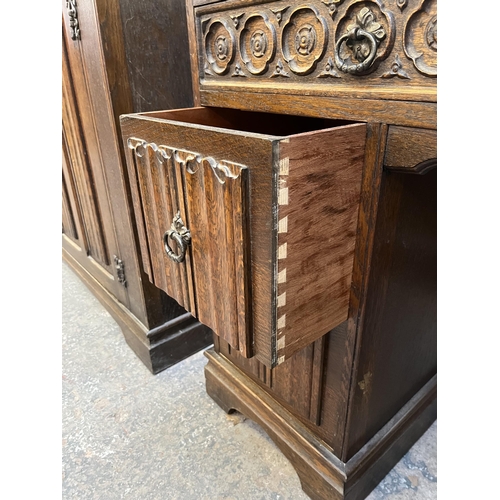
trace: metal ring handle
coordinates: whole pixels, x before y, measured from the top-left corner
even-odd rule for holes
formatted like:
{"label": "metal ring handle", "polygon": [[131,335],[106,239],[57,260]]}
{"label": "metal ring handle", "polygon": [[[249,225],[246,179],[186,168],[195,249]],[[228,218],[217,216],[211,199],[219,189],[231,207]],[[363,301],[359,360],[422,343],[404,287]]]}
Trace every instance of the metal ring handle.
{"label": "metal ring handle", "polygon": [[[354,74],[360,74],[366,71],[372,64],[375,58],[378,45],[376,38],[370,33],[358,28],[356,28],[338,39],[335,49],[335,62],[338,68],[345,73]],[[363,62],[356,64],[348,64],[345,60],[340,57],[340,50],[343,43],[350,39],[360,40],[365,37],[369,41],[370,47],[370,52],[367,58]]]}
{"label": "metal ring handle", "polygon": [[[169,258],[173,261],[177,263],[181,263],[184,261],[188,243],[183,238],[178,232],[173,230],[170,230],[164,233],[163,240],[164,244],[166,253]],[[179,254],[175,253],[170,246],[168,240],[170,238],[176,242],[179,248]]]}

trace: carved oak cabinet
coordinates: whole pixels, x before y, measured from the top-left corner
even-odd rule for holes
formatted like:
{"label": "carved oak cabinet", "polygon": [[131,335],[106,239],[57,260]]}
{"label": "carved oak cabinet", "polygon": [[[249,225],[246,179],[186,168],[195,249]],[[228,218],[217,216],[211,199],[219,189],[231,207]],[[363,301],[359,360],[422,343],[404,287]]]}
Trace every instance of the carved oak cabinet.
{"label": "carved oak cabinet", "polygon": [[214,331],[214,348],[207,352],[206,381],[207,392],[225,411],[238,410],[260,424],[295,466],[305,492],[313,499],[364,499],[436,418],[436,126],[437,12],[435,0],[314,0],[310,2],[250,0],[196,0],[187,8],[193,72],[200,107],[126,115],[120,117],[143,264],[151,280]]}
{"label": "carved oak cabinet", "polygon": [[[64,259],[104,305],[119,324],[129,345],[151,371],[155,373],[211,344],[211,332],[169,297],[148,282],[141,267],[129,200],[129,191],[118,125],[118,117],[120,113],[143,110],[145,105],[134,98],[140,93],[148,98],[149,105],[170,107],[192,104],[189,71],[176,73],[176,82],[171,85],[177,92],[170,101],[154,89],[154,67],[144,68],[141,73],[149,78],[146,86],[135,70],[128,75],[129,64],[140,68],[141,43],[149,43],[141,24],[147,23],[150,29],[154,26],[147,17],[152,15],[145,4],[138,13],[137,6],[127,0],[71,0],[62,2],[63,25],[62,54],[63,69],[62,144],[63,181],[62,186],[62,246]],[[185,16],[184,8],[166,0],[164,12]],[[120,7],[127,16],[135,18],[122,29]],[[166,40],[159,37],[155,57],[159,57]],[[168,79],[168,70],[162,69],[162,77]],[[189,66],[189,57],[187,53],[184,58]]]}

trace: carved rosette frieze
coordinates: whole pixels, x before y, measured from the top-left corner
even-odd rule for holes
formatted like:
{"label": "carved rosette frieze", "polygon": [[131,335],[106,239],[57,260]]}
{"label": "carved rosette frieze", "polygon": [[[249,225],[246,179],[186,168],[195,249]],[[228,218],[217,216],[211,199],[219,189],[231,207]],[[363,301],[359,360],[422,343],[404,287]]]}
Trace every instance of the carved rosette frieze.
{"label": "carved rosette frieze", "polygon": [[404,30],[403,39],[405,53],[413,62],[418,71],[427,76],[433,77],[437,76],[437,4],[435,0],[422,0],[420,6],[409,18]]}
{"label": "carved rosette frieze", "polygon": [[264,73],[268,68],[270,61],[274,58],[276,50],[276,30],[265,14],[259,14],[248,17],[242,30],[240,36],[240,48],[241,58],[250,72],[255,75]]}
{"label": "carved rosette frieze", "polygon": [[229,83],[244,79],[251,85],[252,79],[281,80],[289,85],[310,82],[319,87],[340,84],[342,80],[350,85],[357,81],[365,87],[379,88],[382,80],[391,88],[407,84],[413,86],[433,86],[429,78],[437,75],[437,27],[436,0],[397,0],[393,2],[382,0],[316,0],[295,4],[285,0],[271,0],[246,4],[245,8],[224,9],[223,3],[199,8],[199,37],[201,61],[200,73],[206,81],[224,80]]}
{"label": "carved rosette frieze", "polygon": [[385,11],[375,2],[362,1],[353,3],[348,9],[344,18],[338,23],[335,38],[335,62],[338,69],[345,73],[356,75],[365,75],[375,70],[380,62],[385,59],[392,49],[394,40],[394,21],[392,13]]}
{"label": "carved rosette frieze", "polygon": [[234,58],[235,50],[235,38],[233,30],[225,20],[215,20],[210,25],[205,36],[205,50],[208,63],[210,67],[216,74],[221,75],[227,73],[230,65]]}
{"label": "carved rosette frieze", "polygon": [[282,39],[282,49],[283,55],[291,70],[295,73],[301,75],[305,75],[311,72],[315,69],[317,62],[323,55],[326,49],[328,37],[328,26],[324,18],[315,7],[301,6],[292,12],[288,20],[283,26]]}

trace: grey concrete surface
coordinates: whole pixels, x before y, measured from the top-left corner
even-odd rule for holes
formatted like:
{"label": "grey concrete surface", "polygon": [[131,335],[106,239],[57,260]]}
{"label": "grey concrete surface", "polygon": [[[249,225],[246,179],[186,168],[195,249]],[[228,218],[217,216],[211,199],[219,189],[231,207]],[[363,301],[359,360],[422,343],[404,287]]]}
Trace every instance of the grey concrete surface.
{"label": "grey concrete surface", "polygon": [[[63,316],[62,320],[63,388],[63,403],[62,478],[64,499],[199,500],[260,500],[283,499],[304,500],[308,498],[302,491],[299,480],[292,466],[258,425],[238,414],[228,416],[205,393],[203,368],[207,361],[202,352],[198,353],[154,377],[128,347],[116,323],[67,265],[63,263]],[[369,496],[368,500],[431,500],[437,498],[436,422]]]}

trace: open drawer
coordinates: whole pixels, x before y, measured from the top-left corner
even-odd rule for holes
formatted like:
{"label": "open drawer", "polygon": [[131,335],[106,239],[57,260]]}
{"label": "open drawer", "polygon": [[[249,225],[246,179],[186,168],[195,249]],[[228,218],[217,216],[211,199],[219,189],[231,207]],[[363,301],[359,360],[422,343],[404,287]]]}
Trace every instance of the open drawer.
{"label": "open drawer", "polygon": [[347,319],[365,143],[365,124],[204,107],[121,116],[122,132],[127,152],[127,163],[144,268],[153,283],[175,299],[188,311],[246,357],[254,356],[272,368]]}

